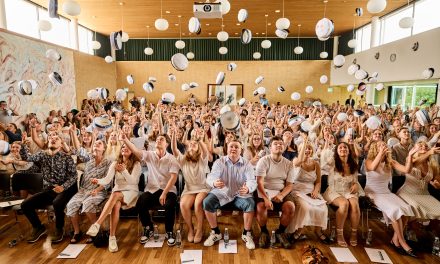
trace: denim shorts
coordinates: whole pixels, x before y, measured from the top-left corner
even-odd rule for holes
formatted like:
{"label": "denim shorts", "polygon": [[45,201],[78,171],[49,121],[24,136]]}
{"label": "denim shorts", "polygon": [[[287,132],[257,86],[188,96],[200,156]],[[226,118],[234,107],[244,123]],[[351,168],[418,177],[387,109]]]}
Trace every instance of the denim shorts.
{"label": "denim shorts", "polygon": [[225,206],[221,206],[219,201],[217,197],[213,194],[209,193],[205,199],[203,201],[203,209],[210,212],[214,213],[217,209],[221,209],[223,207],[228,207],[231,205],[236,208],[244,212],[254,212],[255,210],[255,202],[253,198],[251,197],[247,198],[235,197],[234,200],[229,203],[224,205]]}

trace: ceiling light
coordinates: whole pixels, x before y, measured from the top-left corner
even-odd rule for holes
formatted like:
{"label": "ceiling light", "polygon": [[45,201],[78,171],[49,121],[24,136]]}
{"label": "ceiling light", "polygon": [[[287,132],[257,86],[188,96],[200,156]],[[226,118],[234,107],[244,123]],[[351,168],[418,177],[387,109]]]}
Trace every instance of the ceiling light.
{"label": "ceiling light", "polygon": [[172,12],[168,11],[165,11],[165,13],[170,14]]}
{"label": "ceiling light", "polygon": [[238,35],[237,31],[236,33],[235,31],[235,35]]}
{"label": "ceiling light", "polygon": [[207,23],[206,26],[207,26],[211,25]]}
{"label": "ceiling light", "polygon": [[208,32],[208,35],[212,35],[211,31],[209,34]]}
{"label": "ceiling light", "polygon": [[275,10],[275,13],[280,13],[280,10]]}
{"label": "ceiling light", "polygon": [[269,26],[271,26],[271,23],[266,24]]}
{"label": "ceiling light", "polygon": [[238,26],[242,25],[240,23],[236,23],[237,27]]}

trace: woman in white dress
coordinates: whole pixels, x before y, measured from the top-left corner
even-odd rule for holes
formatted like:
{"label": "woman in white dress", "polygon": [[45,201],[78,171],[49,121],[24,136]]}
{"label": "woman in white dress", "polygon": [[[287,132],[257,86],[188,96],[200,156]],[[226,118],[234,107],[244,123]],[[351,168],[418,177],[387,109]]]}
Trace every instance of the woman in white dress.
{"label": "woman in white dress", "polygon": [[[417,143],[419,150],[414,156],[413,167],[410,173],[407,173],[404,185],[398,190],[397,195],[410,205],[413,210],[416,219],[431,220],[440,220],[440,201],[431,196],[428,190],[428,185],[434,180],[434,176],[440,177],[440,172],[439,165],[432,155],[435,154],[434,149],[429,149],[428,143],[425,140]],[[437,221],[432,221],[432,227],[438,226],[439,222]],[[426,154],[431,154],[426,158],[422,158]]]}
{"label": "woman in white dress", "polygon": [[295,240],[301,237],[303,227],[308,226],[314,226],[316,227],[315,231],[320,240],[325,243],[330,243],[329,239],[321,231],[327,229],[327,223],[328,209],[325,201],[320,194],[321,184],[321,172],[319,162],[312,159],[313,153],[313,146],[309,143],[307,135],[303,135],[303,143],[300,147],[300,152],[298,157],[293,160],[296,171],[294,179],[294,183],[292,192],[294,196],[296,210],[292,223],[288,226],[287,231],[289,234],[295,232],[293,236]]}
{"label": "woman in white dress", "polygon": [[108,160],[113,161],[115,161],[119,156],[121,148],[121,144],[119,140],[118,139],[118,132],[115,130],[110,133],[108,141],[105,152],[105,156]]}
{"label": "woman in white dress", "polygon": [[367,180],[365,189],[365,193],[371,198],[376,206],[383,214],[386,220],[391,222],[394,232],[393,238],[390,243],[399,253],[406,254],[413,257],[417,257],[405,240],[403,233],[404,228],[407,222],[407,217],[415,216],[411,206],[389,190],[388,185],[391,180],[392,169],[405,173],[410,172],[412,163],[412,155],[417,151],[417,147],[410,150],[406,163],[406,167],[391,158],[391,154],[385,142],[381,141],[371,143],[366,162],[366,172]]}
{"label": "woman in white dress", "polygon": [[[188,228],[188,234],[187,238],[189,242],[199,243],[203,237],[203,227],[204,211],[202,205],[204,199],[210,190],[209,186],[206,183],[206,176],[209,171],[208,164],[208,151],[206,145],[199,138],[190,140],[188,141],[186,151],[184,155],[179,151],[177,144],[177,128],[172,128],[172,150],[180,165],[185,182],[185,186],[181,196],[180,207],[184,220]],[[194,206],[195,215],[197,220],[196,227],[196,232],[194,236],[194,227],[192,223],[192,213],[191,208]]]}
{"label": "woman in white dress", "polygon": [[248,147],[244,150],[243,157],[249,161],[254,168],[255,169],[257,162],[263,157],[270,153],[269,152],[268,148],[264,146],[261,133],[259,134],[252,134],[249,138]]}
{"label": "woman in white dress", "polygon": [[118,251],[115,234],[117,225],[119,220],[119,215],[120,209],[128,209],[135,206],[137,201],[139,191],[138,188],[139,179],[141,174],[141,166],[135,155],[133,155],[130,149],[123,143],[118,159],[111,164],[106,177],[102,179],[94,178],[90,181],[94,184],[98,184],[104,186],[110,183],[114,179],[115,184],[112,190],[112,193],[105,205],[98,220],[93,224],[91,226],[87,232],[87,235],[94,237],[99,231],[101,225],[110,213],[110,222],[109,251],[114,252]]}
{"label": "woman in white dress", "polygon": [[343,232],[344,230],[344,225],[349,213],[350,215],[351,228],[350,243],[351,246],[357,246],[357,228],[359,224],[360,216],[360,211],[358,199],[359,195],[364,195],[362,188],[358,182],[358,166],[351,152],[348,144],[344,142],[340,142],[337,146],[334,152],[334,167],[329,170],[328,187],[323,196],[328,203],[338,207],[336,214],[337,238],[338,246],[347,247]]}

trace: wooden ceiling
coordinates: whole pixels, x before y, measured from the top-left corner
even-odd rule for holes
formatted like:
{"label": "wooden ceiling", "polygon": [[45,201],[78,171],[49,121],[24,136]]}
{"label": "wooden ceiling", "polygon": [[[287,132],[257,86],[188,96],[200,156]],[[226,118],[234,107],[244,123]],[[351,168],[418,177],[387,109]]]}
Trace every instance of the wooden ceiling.
{"label": "wooden ceiling", "polygon": [[[78,0],[82,10],[78,18],[79,23],[91,29],[107,35],[122,28],[122,17],[124,22],[123,29],[132,38],[147,38],[147,25],[150,25],[150,38],[179,38],[179,14],[181,17],[182,37],[188,37],[188,19],[194,15],[192,11],[194,0],[163,0],[163,17],[169,21],[169,29],[163,32],[154,29],[154,21],[160,17],[160,0]],[[252,30],[254,37],[265,37],[265,14],[268,14],[268,22],[267,33],[270,37],[275,36],[275,21],[283,15],[283,0],[229,0],[231,7],[230,12],[224,16],[224,30],[228,32],[231,38],[239,35],[243,27]],[[301,37],[315,37],[315,23],[324,16],[324,4],[322,0],[285,0],[285,16],[291,20],[290,37],[297,37],[298,24],[301,24]],[[326,16],[334,21],[335,27],[335,35],[339,35],[353,29],[355,7],[362,7],[365,15],[356,18],[356,27],[370,22],[372,15],[366,10],[367,0],[328,0]],[[221,19],[202,19],[202,33],[197,37],[214,37],[221,29]],[[388,0],[387,7],[379,16],[389,12],[407,4],[407,0]],[[242,7],[249,11],[249,19],[244,23],[237,26],[237,13]],[[47,7],[48,0],[31,0],[42,6]],[[62,11],[63,0],[59,0],[59,12],[67,17]],[[205,0],[198,0],[198,2],[205,2]],[[123,6],[119,5],[123,1]]]}

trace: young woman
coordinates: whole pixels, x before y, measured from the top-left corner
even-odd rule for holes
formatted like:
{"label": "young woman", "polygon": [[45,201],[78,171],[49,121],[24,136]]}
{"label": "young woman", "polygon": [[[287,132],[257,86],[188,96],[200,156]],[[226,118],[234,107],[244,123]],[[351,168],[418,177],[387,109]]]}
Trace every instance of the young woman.
{"label": "young woman", "polygon": [[[440,201],[439,201],[429,194],[428,187],[430,183],[440,179],[440,172],[439,165],[433,156],[435,153],[434,149],[429,149],[428,143],[425,140],[417,143],[419,150],[414,156],[413,167],[411,171],[405,175],[406,179],[404,185],[398,190],[397,195],[410,205],[417,219],[430,220],[437,220],[435,221],[431,221],[431,230],[435,229],[439,230],[440,210]],[[425,158],[421,157],[427,154],[430,155]]]}
{"label": "young woman", "polygon": [[111,161],[115,161],[119,156],[121,148],[121,144],[119,140],[118,139],[118,132],[116,131],[112,131],[109,136],[109,137],[107,145],[105,152],[105,157]]}
{"label": "young woman", "polygon": [[115,235],[116,233],[116,229],[119,219],[119,209],[127,209],[135,206],[137,201],[139,191],[138,188],[138,184],[141,173],[141,166],[135,155],[133,155],[130,149],[123,143],[118,160],[113,162],[110,166],[106,177],[102,179],[94,178],[90,181],[94,184],[98,184],[102,186],[109,184],[114,179],[115,185],[112,190],[112,194],[106,203],[97,221],[93,224],[91,226],[87,232],[87,235],[94,237],[99,231],[101,225],[110,213],[110,231],[109,244],[108,248],[110,252],[114,252],[118,251],[118,248]]}
{"label": "young woman", "polygon": [[298,153],[296,144],[294,142],[293,138],[293,134],[291,130],[289,129],[287,129],[283,131],[283,135],[282,136],[285,147],[285,149],[282,155],[284,157],[288,159],[288,160],[292,160],[297,157]]}
{"label": "young woman", "polygon": [[[75,150],[74,152],[81,161],[85,162],[85,169],[83,174],[82,174],[78,191],[71,199],[66,206],[66,215],[70,217],[74,230],[74,234],[71,240],[71,243],[76,243],[80,241],[82,236],[82,233],[80,229],[79,217],[79,213],[85,213],[90,222],[93,223],[97,220],[97,210],[99,205],[105,200],[107,193],[104,186],[101,185],[97,187],[90,181],[93,179],[99,179],[104,178],[110,165],[111,161],[104,157],[104,152],[105,142],[101,140],[95,140],[91,153],[76,144],[80,141],[74,139],[74,143],[77,142],[74,146]],[[76,131],[73,131],[74,138],[76,136]],[[87,242],[92,242],[89,238]]]}
{"label": "young woman", "polygon": [[323,195],[325,200],[329,203],[338,207],[336,214],[337,238],[338,246],[347,247],[347,243],[345,241],[343,231],[345,222],[350,211],[351,232],[350,239],[350,246],[357,246],[357,230],[360,218],[360,210],[358,200],[359,195],[364,193],[358,181],[358,166],[351,152],[348,144],[344,142],[340,142],[337,146],[334,152],[334,165],[333,169],[329,170],[328,187],[326,191]]}
{"label": "young woman", "polygon": [[303,227],[308,226],[314,226],[317,235],[322,242],[329,243],[329,239],[321,232],[327,228],[327,222],[328,208],[320,193],[321,185],[321,170],[318,162],[312,159],[313,153],[313,146],[309,143],[307,135],[303,135],[303,143],[300,148],[299,156],[292,161],[296,169],[293,188],[292,192],[295,197],[295,206],[296,210],[294,219],[287,229],[289,234],[295,231],[294,238],[297,239],[301,236]]}
{"label": "young woman", "polygon": [[246,149],[243,154],[243,157],[248,160],[254,168],[259,160],[261,158],[269,154],[268,148],[264,146],[261,134],[254,134],[250,136],[248,145]]}
{"label": "young woman", "polygon": [[411,206],[389,190],[388,185],[392,176],[392,169],[405,173],[410,172],[412,163],[412,155],[418,150],[415,148],[411,149],[407,157],[406,166],[400,164],[391,158],[391,154],[385,142],[381,141],[371,143],[366,162],[366,172],[367,180],[365,188],[365,193],[371,198],[378,209],[383,213],[386,220],[391,222],[394,232],[393,238],[390,243],[399,253],[406,254],[413,257],[417,257],[404,238],[403,231],[407,221],[406,217],[410,217],[414,216]]}
{"label": "young woman", "polygon": [[[206,175],[209,171],[208,166],[208,151],[206,145],[198,138],[190,140],[188,142],[186,151],[184,155],[180,152],[177,146],[177,128],[172,128],[172,150],[179,163],[185,182],[185,186],[181,196],[180,208],[181,208],[182,215],[188,228],[188,234],[187,238],[189,242],[200,243],[203,237],[203,224],[204,212],[202,206],[203,199],[206,197],[210,189],[206,182]],[[195,215],[197,220],[196,227],[196,231],[194,236],[194,228],[192,222],[192,213],[191,208],[194,206]]]}

